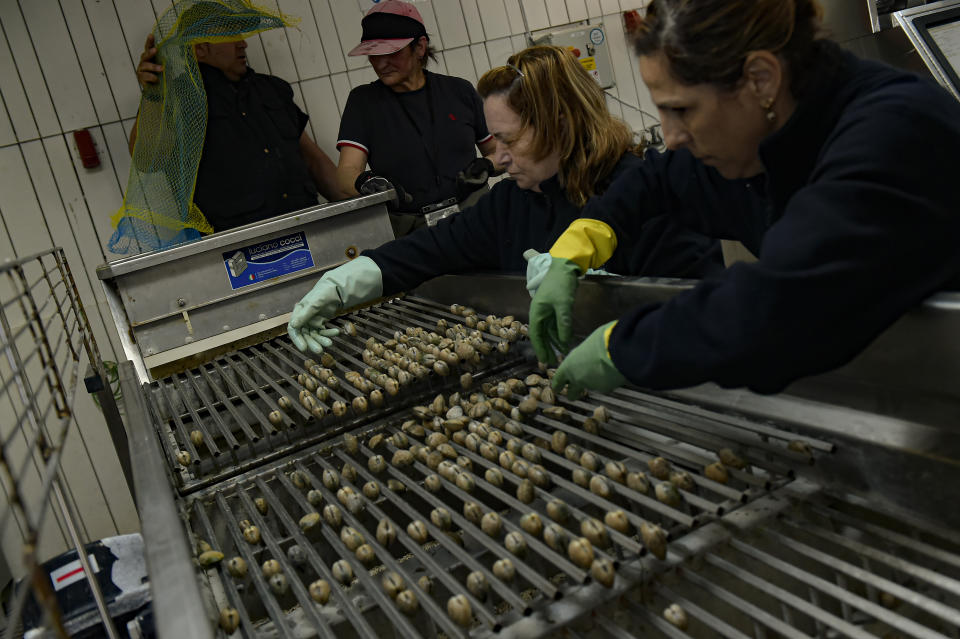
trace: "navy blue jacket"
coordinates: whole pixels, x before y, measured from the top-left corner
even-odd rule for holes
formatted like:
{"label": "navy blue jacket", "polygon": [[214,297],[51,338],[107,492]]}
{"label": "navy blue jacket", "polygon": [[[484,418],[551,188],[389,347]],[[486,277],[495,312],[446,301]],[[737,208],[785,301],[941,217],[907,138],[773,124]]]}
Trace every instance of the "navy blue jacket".
{"label": "navy blue jacket", "polygon": [[[376,262],[383,274],[383,294],[390,295],[412,288],[438,275],[482,271],[523,273],[527,269],[522,253],[530,248],[546,253],[570,223],[581,215],[581,209],[570,202],[555,176],[540,185],[541,193],[521,189],[511,180],[501,180],[472,207],[441,221],[434,227],[423,227],[412,234],[363,253]],[[636,231],[631,250],[622,252],[603,267],[610,271],[626,275],[650,275],[698,278],[723,270],[719,243],[700,234],[684,229],[668,215],[649,217]],[[625,153],[612,172],[608,181],[612,185],[635,173],[644,160],[631,153]]]}
{"label": "navy blue jacket", "polygon": [[[960,189],[957,184],[956,153],[960,146],[960,105],[939,87],[918,77],[832,49],[833,64],[823,62],[813,87],[799,100],[797,109],[785,126],[762,142],[759,153],[767,172],[756,179],[728,181],[684,151],[648,154],[647,161],[633,168],[633,179],[618,181],[589,213],[614,227],[621,250],[628,250],[646,215],[673,213],[687,226],[714,237],[740,240],[760,258],[756,264],[737,264],[663,304],[640,307],[622,317],[611,334],[609,349],[614,364],[634,384],[655,389],[684,387],[710,381],[729,387],[745,386],[759,392],[778,392],[797,378],[829,370],[848,362],[900,316],[937,290],[957,285],[960,268]],[[758,191],[766,204],[756,207]]]}

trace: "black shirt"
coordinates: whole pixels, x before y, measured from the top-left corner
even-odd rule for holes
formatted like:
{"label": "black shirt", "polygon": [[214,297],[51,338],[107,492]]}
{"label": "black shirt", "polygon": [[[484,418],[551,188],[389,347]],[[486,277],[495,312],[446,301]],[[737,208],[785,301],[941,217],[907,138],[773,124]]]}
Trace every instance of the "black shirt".
{"label": "black shirt", "polygon": [[378,80],[355,88],[350,93],[341,119],[337,148],[352,146],[367,153],[367,162],[373,172],[397,183],[413,197],[413,201],[402,207],[402,211],[417,212],[424,206],[456,196],[456,176],[476,155],[475,146],[490,139],[484,118],[481,99],[470,83],[463,79],[424,71],[426,82],[423,88],[408,92],[395,92]]}
{"label": "black shirt", "polygon": [[[474,206],[456,215],[440,220],[436,226],[422,228],[411,234],[363,253],[376,262],[382,271],[383,295],[390,295],[412,288],[438,275],[475,271],[526,272],[526,262],[522,255],[529,247],[545,253],[571,222],[581,216],[581,209],[569,201],[557,177],[540,184],[541,192],[520,189],[513,180],[502,180]],[[611,272],[628,275],[672,276],[697,278],[718,272],[723,268],[718,242],[684,229],[668,216],[658,216],[647,220],[643,230],[631,242],[628,248],[603,267]],[[644,162],[633,153],[625,153],[607,180],[614,186],[625,176],[631,180],[631,170]]]}
{"label": "black shirt", "polygon": [[293,103],[293,93],[289,84],[277,77],[255,73],[251,68],[241,80],[232,82],[217,68],[201,63],[200,67],[206,92],[208,117],[203,151],[197,174],[194,202],[216,231],[232,228],[317,204],[317,188],[299,151],[299,140],[309,117]]}
{"label": "black shirt", "polygon": [[[670,213],[688,227],[715,237],[739,239],[760,257],[756,264],[739,263],[662,304],[639,307],[621,318],[610,336],[609,351],[614,364],[633,384],[656,389],[686,387],[710,381],[729,387],[745,386],[760,392],[776,392],[800,377],[828,371],[849,361],[903,314],[939,289],[960,285],[960,194],[956,181],[956,151],[960,146],[960,105],[941,88],[914,75],[857,58],[826,42],[821,60],[811,65],[815,86],[798,100],[797,108],[785,125],[762,142],[759,153],[767,172],[762,180],[727,180],[684,150],[651,155],[583,212],[614,227],[620,251],[629,246],[648,215]],[[757,188],[764,192],[765,207],[750,206]]]}

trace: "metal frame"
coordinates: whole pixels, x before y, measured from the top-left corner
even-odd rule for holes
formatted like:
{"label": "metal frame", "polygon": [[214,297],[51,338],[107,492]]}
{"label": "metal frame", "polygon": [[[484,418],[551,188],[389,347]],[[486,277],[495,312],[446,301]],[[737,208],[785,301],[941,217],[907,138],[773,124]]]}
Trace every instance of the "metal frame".
{"label": "metal frame", "polygon": [[131,476],[126,436],[98,349],[63,250],[59,246],[0,266],[0,277],[6,281],[8,298],[0,300],[0,351],[11,376],[0,381],[0,397],[14,409],[10,426],[4,425],[0,450],[0,468],[7,507],[0,516],[0,532],[13,520],[21,527],[24,562],[32,588],[21,587],[15,596],[5,637],[13,637],[31,589],[46,615],[45,626],[59,637],[67,635],[49,578],[36,557],[37,544],[50,501],[55,501],[85,574],[107,634],[112,638],[117,636],[77,528],[76,514],[65,496],[58,468],[68,435],[75,426],[73,401],[85,372],[84,357],[95,375],[87,380],[99,388],[96,392],[127,479]]}
{"label": "metal frame", "polygon": [[931,4],[895,12],[894,17],[895,21],[903,30],[936,80],[956,98],[960,101],[960,88],[954,80],[960,70],[952,71],[944,68],[938,53],[932,50],[928,42],[925,31],[921,33],[914,21],[920,18],[925,18],[942,12],[960,9],[960,0],[943,0]]}

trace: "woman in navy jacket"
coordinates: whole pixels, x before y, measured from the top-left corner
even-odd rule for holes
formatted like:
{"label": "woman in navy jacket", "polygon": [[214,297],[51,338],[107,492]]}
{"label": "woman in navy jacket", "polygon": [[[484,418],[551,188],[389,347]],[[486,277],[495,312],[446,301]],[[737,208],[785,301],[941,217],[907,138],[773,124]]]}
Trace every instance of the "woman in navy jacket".
{"label": "woman in navy jacket", "polygon": [[956,180],[956,155],[960,145],[960,106],[941,88],[915,76],[857,58],[818,36],[821,10],[814,0],[653,0],[636,46],[642,75],[661,114],[667,153],[650,155],[629,180],[621,180],[586,210],[551,248],[552,263],[530,308],[531,338],[541,359],[550,362],[571,343],[570,309],[579,273],[629,250],[638,227],[651,215],[671,214],[686,226],[714,237],[740,240],[760,258],[755,264],[739,264],[662,304],[639,307],[597,330],[567,356],[553,380],[556,388],[609,390],[628,381],[652,389],[685,387],[709,381],[728,387],[745,386],[760,392],[777,392],[797,378],[830,370],[849,361],[905,312],[937,290],[957,284],[960,271],[960,193]]}

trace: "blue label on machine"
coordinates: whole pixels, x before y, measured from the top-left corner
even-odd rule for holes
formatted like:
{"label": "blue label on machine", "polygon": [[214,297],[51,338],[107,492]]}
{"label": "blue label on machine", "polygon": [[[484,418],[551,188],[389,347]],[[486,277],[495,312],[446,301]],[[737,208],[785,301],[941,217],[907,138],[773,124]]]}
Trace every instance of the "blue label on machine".
{"label": "blue label on machine", "polygon": [[232,289],[234,290],[287,274],[313,267],[314,263],[304,233],[297,232],[292,234],[263,241],[248,246],[222,253],[223,260]]}

